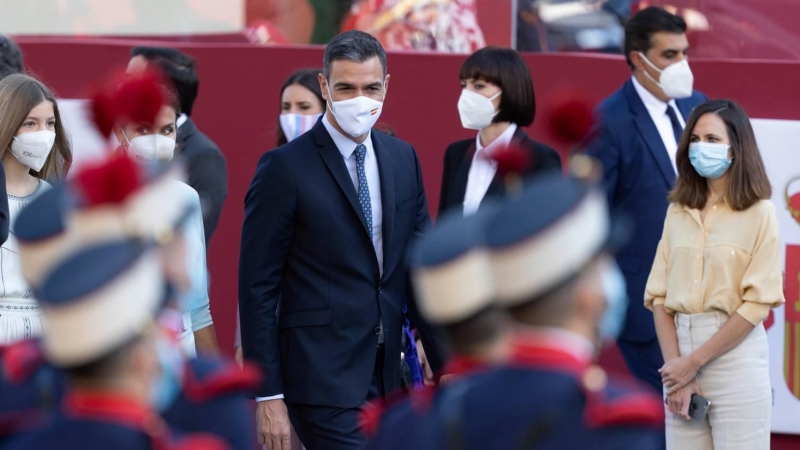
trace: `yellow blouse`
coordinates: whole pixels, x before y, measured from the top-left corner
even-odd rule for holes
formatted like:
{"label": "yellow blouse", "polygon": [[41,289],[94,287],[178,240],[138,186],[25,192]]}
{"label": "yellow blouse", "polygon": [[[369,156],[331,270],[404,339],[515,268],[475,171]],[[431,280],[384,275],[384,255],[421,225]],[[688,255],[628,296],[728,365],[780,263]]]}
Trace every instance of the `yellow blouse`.
{"label": "yellow blouse", "polygon": [[691,314],[719,311],[731,316],[735,311],[755,326],[767,317],[770,309],[784,303],[783,280],[779,247],[779,226],[774,205],[763,199],[744,211],[732,211],[724,201],[719,201],[707,211],[705,222],[701,221],[699,210],[673,204],[668,209],[663,232],[645,290],[645,306],[652,310],[655,305],[663,304],[667,312]]}

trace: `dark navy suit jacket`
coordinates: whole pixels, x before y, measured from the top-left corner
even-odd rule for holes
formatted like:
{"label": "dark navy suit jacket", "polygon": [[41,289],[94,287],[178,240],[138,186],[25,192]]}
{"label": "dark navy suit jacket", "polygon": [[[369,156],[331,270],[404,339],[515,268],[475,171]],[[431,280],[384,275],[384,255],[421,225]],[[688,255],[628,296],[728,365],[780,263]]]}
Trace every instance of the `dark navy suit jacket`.
{"label": "dark navy suit jacket", "polygon": [[[676,177],[669,155],[655,125],[630,79],[624,86],[601,103],[598,107],[599,121],[594,139],[587,152],[601,161],[604,169],[604,184],[612,210],[623,214],[633,220],[633,235],[628,245],[618,252],[617,261],[626,279],[629,302],[626,321],[620,339],[636,342],[644,342],[656,338],[652,313],[644,307],[644,291],[662,232],[668,204],[667,198]],[[688,118],[693,108],[708,99],[704,94],[695,91],[690,98],[675,100],[684,119]]]}
{"label": "dark navy suit jacket", "polygon": [[[441,367],[441,359],[430,337],[430,329],[420,320],[411,295],[405,254],[413,238],[426,230],[430,223],[420,164],[414,149],[407,143],[373,130],[371,135],[379,170],[383,216],[383,275],[380,270],[356,191],[341,154],[320,119],[311,131],[261,157],[246,197],[239,270],[239,293],[242,341],[245,358],[259,364],[266,378],[256,395],[271,396],[283,393],[287,402],[343,408],[359,407],[366,399],[373,375],[380,322],[385,328],[385,355],[400,355],[404,319],[403,308],[408,301],[410,317],[422,335],[430,363],[435,370]],[[400,359],[386,357],[382,381],[387,392],[400,387]]]}

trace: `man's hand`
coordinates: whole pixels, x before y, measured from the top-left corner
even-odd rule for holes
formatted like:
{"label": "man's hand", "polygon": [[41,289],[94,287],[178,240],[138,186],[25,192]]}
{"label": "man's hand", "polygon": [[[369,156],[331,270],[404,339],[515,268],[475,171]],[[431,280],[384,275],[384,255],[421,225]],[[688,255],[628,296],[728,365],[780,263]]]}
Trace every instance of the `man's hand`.
{"label": "man's hand", "polygon": [[423,373],[424,381],[425,385],[431,386],[435,384],[434,376],[432,370],[428,361],[425,353],[424,348],[420,340],[417,340],[416,343],[417,354],[420,366]]}
{"label": "man's hand", "polygon": [[257,402],[256,418],[258,441],[260,445],[265,445],[268,450],[291,450],[290,431],[290,423],[286,406],[283,399],[277,399]]}
{"label": "man's hand", "polygon": [[703,395],[696,383],[691,382],[667,397],[667,402],[670,412],[690,421],[691,418],[688,413],[691,401],[691,395],[696,394]]}

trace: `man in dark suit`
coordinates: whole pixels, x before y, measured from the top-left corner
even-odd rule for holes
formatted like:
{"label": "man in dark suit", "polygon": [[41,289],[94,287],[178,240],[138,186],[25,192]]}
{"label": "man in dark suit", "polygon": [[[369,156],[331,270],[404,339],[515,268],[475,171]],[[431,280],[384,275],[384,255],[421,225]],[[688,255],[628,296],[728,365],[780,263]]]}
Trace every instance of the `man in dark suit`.
{"label": "man in dark suit", "polygon": [[400,353],[404,305],[408,304],[410,315],[421,335],[433,370],[441,368],[441,359],[431,337],[431,330],[418,316],[408,283],[406,252],[411,240],[428,228],[429,218],[420,165],[414,150],[409,144],[371,129],[380,116],[388,82],[385,52],[376,39],[364,32],[352,31],[337,36],[327,45],[320,82],[328,110],[310,132],[262,156],[246,196],[239,270],[240,315],[244,358],[260,365],[266,377],[257,394],[259,402],[257,412],[259,441],[273,450],[289,449],[289,419],[308,450],[361,449],[365,438],[358,432],[357,415],[364,402],[400,388],[400,358],[390,357]]}
{"label": "man in dark suit", "polygon": [[218,223],[227,194],[227,172],[225,158],[217,145],[199,130],[191,118],[193,106],[198,94],[199,82],[195,59],[173,48],[153,47],[134,47],[131,52],[132,57],[128,66],[128,73],[143,70],[151,62],[171,81],[179,97],[182,114],[178,119],[177,153],[183,155],[187,165],[187,183],[199,194],[203,215],[203,223],[207,248]]}
{"label": "man in dark suit", "polygon": [[675,156],[685,122],[693,108],[707,99],[705,95],[692,90],[693,78],[686,59],[689,46],[684,20],[659,8],[648,8],[641,11],[627,22],[625,43],[627,60],[633,75],[621,89],[602,102],[598,108],[599,120],[594,141],[587,152],[600,159],[604,169],[604,181],[610,205],[633,219],[634,233],[630,243],[617,254],[617,261],[625,276],[630,301],[624,329],[618,341],[618,345],[632,374],[653,386],[659,393],[663,389],[658,370],[664,363],[656,336],[652,314],[643,305],[644,289],[661,235],[668,205],[667,197],[676,177]]}

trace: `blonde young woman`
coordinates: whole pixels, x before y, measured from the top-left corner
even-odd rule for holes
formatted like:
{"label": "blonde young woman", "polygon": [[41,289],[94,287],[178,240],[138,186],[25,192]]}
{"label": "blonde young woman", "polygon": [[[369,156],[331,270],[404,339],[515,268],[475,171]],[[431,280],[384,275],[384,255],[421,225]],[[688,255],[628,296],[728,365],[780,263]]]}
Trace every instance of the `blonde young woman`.
{"label": "blonde young woman", "polygon": [[[720,450],[765,450],[770,444],[771,390],[769,375],[768,344],[763,322],[771,309],[784,303],[779,244],[779,227],[775,209],[770,201],[771,189],[749,119],[740,106],[730,100],[712,100],[698,106],[690,116],[677,152],[678,180],[669,197],[671,204],[667,214],[663,234],[646,288],[645,305],[653,311],[658,339],[666,363],[660,370],[669,412],[666,419],[667,449]],[[707,415],[701,422],[690,420],[688,413],[692,394],[700,394],[712,402]]]}
{"label": "blonde young woman", "polygon": [[4,105],[0,113],[0,157],[5,173],[11,231],[0,251],[0,345],[40,336],[42,332],[41,312],[31,289],[22,275],[16,239],[13,232],[14,220],[26,205],[51,185],[47,182],[64,178],[72,160],[70,145],[62,123],[55,97],[47,87],[36,79],[16,73],[0,80],[0,105]]}

